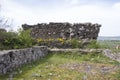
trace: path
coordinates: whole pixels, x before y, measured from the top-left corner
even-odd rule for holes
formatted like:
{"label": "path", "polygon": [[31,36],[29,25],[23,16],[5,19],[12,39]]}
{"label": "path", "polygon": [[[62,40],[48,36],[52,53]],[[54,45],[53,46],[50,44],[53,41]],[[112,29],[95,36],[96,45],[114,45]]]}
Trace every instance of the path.
{"label": "path", "polygon": [[102,53],[106,56],[112,59],[112,60],[116,60],[116,61],[120,62],[120,52],[116,53],[111,51],[112,50],[106,49],[60,49],[54,48],[56,49],[48,49],[52,52],[75,52],[88,53],[92,53],[93,52],[98,53]]}

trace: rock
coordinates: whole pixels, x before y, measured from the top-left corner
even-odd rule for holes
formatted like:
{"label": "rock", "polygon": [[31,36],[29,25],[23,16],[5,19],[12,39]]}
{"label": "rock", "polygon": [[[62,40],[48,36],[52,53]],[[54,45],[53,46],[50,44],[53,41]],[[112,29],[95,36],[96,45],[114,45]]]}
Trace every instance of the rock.
{"label": "rock", "polygon": [[31,75],[33,76],[31,77],[42,77],[42,75],[35,73]]}
{"label": "rock", "polygon": [[83,78],[83,80],[88,80],[87,75],[84,75]]}
{"label": "rock", "polygon": [[[97,24],[87,23],[73,23],[75,24],[67,23],[56,23],[50,22],[49,24],[43,23],[34,25],[30,25],[24,24],[22,26],[24,30],[31,29],[31,36],[34,38],[39,40],[40,39],[46,40],[51,39],[55,40],[56,39],[61,38],[65,40],[77,39],[78,40],[83,41],[81,42],[79,47],[82,48],[80,47],[85,48],[83,47],[90,43],[90,40],[93,39],[97,39],[98,35],[101,25]],[[60,44],[62,43],[57,41],[53,41],[49,42],[49,40],[47,43],[43,41],[44,42],[38,42],[38,45],[42,46],[41,45],[47,46],[53,48],[55,47],[60,48],[71,48],[73,47],[70,43],[66,43],[62,44],[64,43]]]}
{"label": "rock", "polygon": [[[10,50],[8,50],[0,51],[0,74],[5,74],[10,72],[16,69],[17,68],[21,67],[23,64],[29,63],[33,61],[35,61],[47,55],[48,54],[48,50],[47,47],[43,46],[37,46],[35,47],[22,49]],[[21,69],[18,73],[22,73]]]}
{"label": "rock", "polygon": [[60,38],[69,39],[73,38],[82,39],[88,39],[86,38],[91,39],[97,39],[98,35],[101,25],[97,24],[85,23],[77,23],[73,24],[67,23],[54,23],[52,22],[48,24],[43,23],[35,25],[31,25],[23,24],[22,26],[24,30],[31,29],[32,33],[31,31],[31,36],[34,38],[41,38],[45,39],[52,38]]}
{"label": "rock", "polygon": [[120,55],[118,51],[118,53],[116,52],[117,53],[110,51],[112,50],[106,49],[104,51],[103,49],[103,54],[108,57],[112,59],[112,60],[116,60],[116,61],[120,62]]}
{"label": "rock", "polygon": [[19,72],[21,75],[22,71],[22,70],[20,70]]}
{"label": "rock", "polygon": [[51,76],[54,74],[52,73],[47,74],[50,76]]}
{"label": "rock", "polygon": [[45,66],[46,69],[50,68],[48,67],[50,66]]}

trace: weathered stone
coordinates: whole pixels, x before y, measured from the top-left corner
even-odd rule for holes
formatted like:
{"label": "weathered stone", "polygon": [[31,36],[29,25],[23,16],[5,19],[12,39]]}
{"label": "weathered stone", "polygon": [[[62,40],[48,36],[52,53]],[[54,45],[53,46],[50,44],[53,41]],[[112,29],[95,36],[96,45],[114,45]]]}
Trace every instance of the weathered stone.
{"label": "weathered stone", "polygon": [[34,38],[41,38],[45,39],[52,38],[60,38],[69,39],[73,38],[82,39],[87,39],[85,38],[90,39],[97,39],[98,35],[101,25],[97,24],[85,23],[81,24],[83,23],[77,23],[73,24],[67,23],[50,23],[48,24],[42,23],[40,24],[35,25],[31,25],[23,24],[22,26],[24,30],[31,29],[32,33],[31,31],[31,36]]}
{"label": "weathered stone", "polygon": [[40,47],[35,47],[23,49],[9,50],[0,51],[0,74],[5,74],[23,65],[24,64],[29,63],[33,61],[35,61],[47,55],[48,51],[47,47],[42,46]]}
{"label": "weathered stone", "polygon": [[107,49],[106,48],[103,52],[104,55],[112,59],[112,60],[116,60],[116,61],[120,62],[120,53],[118,52],[114,52],[111,50]]}

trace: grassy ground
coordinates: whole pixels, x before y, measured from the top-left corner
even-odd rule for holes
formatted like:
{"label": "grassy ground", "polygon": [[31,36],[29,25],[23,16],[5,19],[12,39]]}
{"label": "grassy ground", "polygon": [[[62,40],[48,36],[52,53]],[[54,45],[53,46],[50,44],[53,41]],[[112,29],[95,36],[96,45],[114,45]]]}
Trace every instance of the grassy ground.
{"label": "grassy ground", "polygon": [[0,80],[6,80],[11,77],[13,77],[12,80],[120,80],[120,72],[119,63],[115,61],[111,60],[108,58],[107,58],[101,54],[90,53],[88,54],[82,54],[78,52],[73,52],[75,53],[69,52],[65,52],[67,53],[51,53],[46,57],[42,59],[37,61],[30,64],[25,65],[22,67],[14,71],[7,75],[1,76],[0,75]]}
{"label": "grassy ground", "polygon": [[102,40],[104,41],[100,40],[98,42],[101,46],[103,48],[115,49],[117,45],[120,45],[120,40]]}

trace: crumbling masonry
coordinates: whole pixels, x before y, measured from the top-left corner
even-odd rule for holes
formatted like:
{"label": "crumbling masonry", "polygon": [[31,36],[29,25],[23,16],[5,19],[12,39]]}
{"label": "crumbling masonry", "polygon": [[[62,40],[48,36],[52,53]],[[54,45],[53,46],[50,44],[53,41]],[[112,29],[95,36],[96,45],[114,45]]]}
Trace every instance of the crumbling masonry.
{"label": "crumbling masonry", "polygon": [[77,23],[73,24],[67,23],[52,23],[52,22],[48,24],[44,23],[39,24],[35,25],[31,25],[23,24],[22,26],[24,30],[31,29],[32,33],[31,31],[31,36],[34,38],[41,38],[45,39],[52,38],[60,38],[69,39],[73,38],[80,39],[97,39],[98,35],[98,34],[100,30],[101,25],[97,24],[87,23]]}

